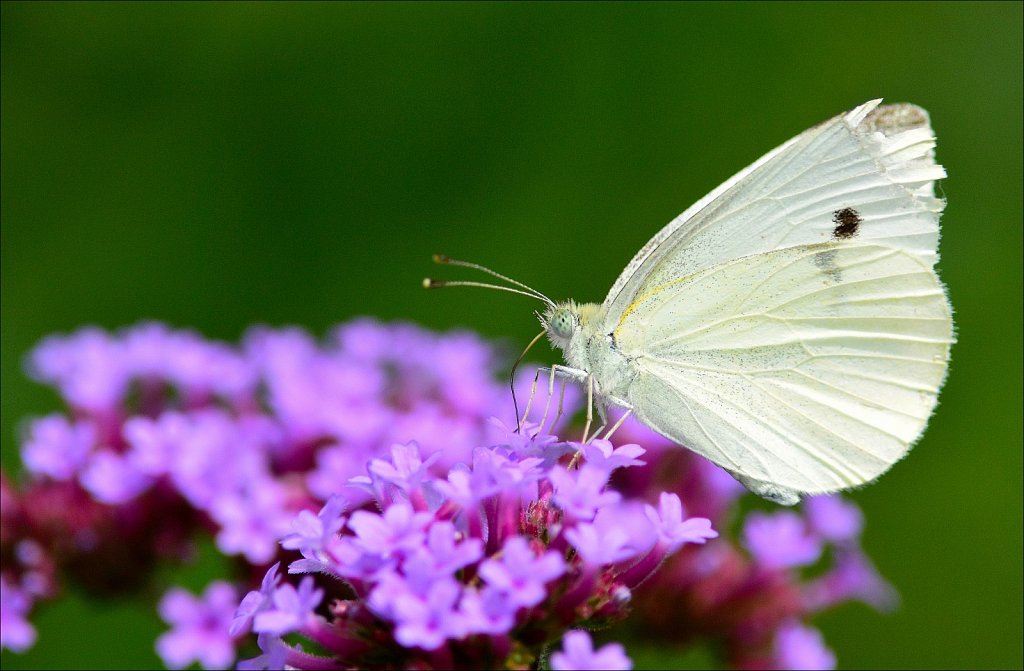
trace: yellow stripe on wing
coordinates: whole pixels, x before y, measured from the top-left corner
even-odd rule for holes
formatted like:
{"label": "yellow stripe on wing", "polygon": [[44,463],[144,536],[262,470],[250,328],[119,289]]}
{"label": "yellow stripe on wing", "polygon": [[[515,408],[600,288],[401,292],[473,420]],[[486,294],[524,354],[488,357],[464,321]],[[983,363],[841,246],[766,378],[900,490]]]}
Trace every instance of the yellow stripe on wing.
{"label": "yellow stripe on wing", "polygon": [[688,280],[701,273],[698,272],[681,278],[674,279],[659,286],[635,300],[624,310],[617,323],[614,332],[616,339],[619,339],[621,327],[628,316],[642,303],[655,296],[669,287]]}

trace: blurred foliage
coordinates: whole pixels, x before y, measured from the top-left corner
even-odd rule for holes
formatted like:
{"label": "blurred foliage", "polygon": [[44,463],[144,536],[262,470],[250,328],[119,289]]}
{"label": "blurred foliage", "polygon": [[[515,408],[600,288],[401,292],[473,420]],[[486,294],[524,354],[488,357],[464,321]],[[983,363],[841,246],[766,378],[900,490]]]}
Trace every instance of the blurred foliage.
{"label": "blurred foliage", "polygon": [[[902,608],[890,617],[852,606],[820,620],[842,667],[1020,668],[1022,662],[1022,3],[344,4],[54,4],[5,2],[2,6],[2,326],[2,462],[15,470],[19,419],[56,409],[54,394],[25,379],[22,357],[42,336],[92,323],[111,328],[153,318],[233,341],[252,323],[298,324],[318,332],[355,315],[411,320],[436,328],[467,326],[519,349],[538,329],[525,300],[471,290],[429,293],[419,289],[423,275],[456,276],[456,270],[431,266],[430,253],[440,251],[493,266],[555,297],[600,300],[627,260],[664,223],[738,169],[805,128],[873,97],[916,102],[931,112],[947,172],[941,270],[956,310],[959,338],[939,412],[914,453],[876,484],[853,495],[867,512],[867,549],[903,595]],[[40,643],[26,656],[3,653],[3,668],[155,667],[152,640],[161,627],[149,605],[91,603],[72,593],[72,599],[38,611]],[[706,663],[706,657],[628,644],[643,664]]]}

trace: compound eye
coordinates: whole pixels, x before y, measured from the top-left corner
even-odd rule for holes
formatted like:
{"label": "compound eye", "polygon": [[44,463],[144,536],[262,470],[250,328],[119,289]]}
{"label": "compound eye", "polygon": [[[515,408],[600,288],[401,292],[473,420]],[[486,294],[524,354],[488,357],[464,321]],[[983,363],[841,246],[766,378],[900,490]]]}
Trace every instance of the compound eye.
{"label": "compound eye", "polygon": [[572,313],[568,310],[564,309],[560,309],[553,314],[550,321],[550,327],[553,334],[560,338],[568,339],[572,336],[574,327],[574,319]]}

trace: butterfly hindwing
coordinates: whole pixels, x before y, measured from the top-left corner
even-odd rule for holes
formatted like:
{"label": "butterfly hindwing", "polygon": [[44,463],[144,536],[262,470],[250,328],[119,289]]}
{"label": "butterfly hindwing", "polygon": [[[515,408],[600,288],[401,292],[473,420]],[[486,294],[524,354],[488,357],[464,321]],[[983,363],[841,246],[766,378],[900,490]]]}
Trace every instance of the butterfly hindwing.
{"label": "butterfly hindwing", "polygon": [[928,262],[914,253],[888,246],[837,241],[744,256],[650,289],[624,312],[613,334],[618,347],[639,371],[629,390],[629,402],[638,418],[668,437],[718,463],[761,494],[790,503],[788,492],[819,493],[852,487],[873,480],[906,453],[925,427],[944,378],[952,334],[951,312],[942,286]]}

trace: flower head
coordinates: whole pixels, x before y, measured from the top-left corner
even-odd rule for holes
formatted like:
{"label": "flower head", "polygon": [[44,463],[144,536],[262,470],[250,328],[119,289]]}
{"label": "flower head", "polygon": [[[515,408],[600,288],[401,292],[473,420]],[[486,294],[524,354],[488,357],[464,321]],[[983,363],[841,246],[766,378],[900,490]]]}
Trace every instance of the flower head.
{"label": "flower head", "polygon": [[479,575],[493,591],[502,594],[509,604],[514,606],[531,607],[537,605],[547,597],[546,584],[561,576],[566,570],[565,562],[561,554],[553,551],[546,551],[538,557],[527,539],[521,536],[512,536],[504,544],[500,558],[487,559],[479,566]]}
{"label": "flower head", "polygon": [[821,633],[814,628],[803,626],[798,623],[790,622],[782,626],[777,632],[775,638],[775,667],[781,669],[807,670],[830,669],[835,668],[836,660],[834,655],[825,645]]}
{"label": "flower head", "polygon": [[740,522],[742,544],[727,533],[743,490],[727,473],[629,419],[615,441],[570,442],[572,415],[583,397],[578,388],[527,372],[514,382],[520,399],[532,397],[530,418],[516,417],[504,384],[495,376],[496,350],[472,333],[434,334],[407,324],[388,325],[365,319],[343,325],[322,342],[297,328],[251,330],[237,347],[152,322],[113,333],[92,329],[46,339],[28,359],[32,376],[58,389],[68,409],[27,423],[22,446],[27,478],[16,485],[0,473],[0,543],[5,562],[0,578],[0,646],[24,651],[37,637],[28,619],[33,605],[56,594],[57,577],[73,573],[85,587],[103,593],[131,593],[150,582],[156,564],[190,557],[195,539],[206,536],[231,562],[227,581],[214,581],[200,597],[174,588],[158,606],[170,628],[156,643],[166,665],[224,667],[254,637],[262,654],[239,663],[239,668],[432,668],[537,666],[550,646],[563,648],[551,657],[552,668],[630,668],[621,645],[594,647],[584,629],[607,627],[631,614],[645,634],[711,640],[733,666],[826,665],[832,657],[808,618],[850,598],[888,608],[896,597],[858,545],[865,520],[857,508],[837,497],[817,497],[795,511],[752,513]]}
{"label": "flower head", "polygon": [[229,630],[238,601],[237,593],[231,585],[221,580],[210,584],[199,599],[181,588],[174,588],[168,591],[161,600],[158,608],[161,618],[173,628],[159,637],[156,642],[157,653],[169,668],[184,668],[197,661],[205,668],[225,668],[231,665],[235,658],[235,642]]}
{"label": "flower head", "polygon": [[37,634],[35,629],[26,619],[33,602],[31,595],[16,585],[11,584],[4,576],[0,574],[0,649],[5,648],[18,652],[26,651],[34,644]]}
{"label": "flower head", "polygon": [[821,539],[809,530],[806,521],[793,511],[782,511],[771,514],[753,513],[748,517],[744,529],[744,536],[748,548],[763,566],[774,568],[785,568],[812,564],[818,559],[822,551]]}
{"label": "flower head", "polygon": [[557,671],[600,669],[611,670],[628,670],[632,668],[632,662],[625,654],[623,647],[616,643],[610,643],[595,651],[590,636],[584,631],[575,630],[567,633],[564,638],[562,651],[554,653],[551,658],[551,668]]}

